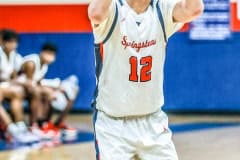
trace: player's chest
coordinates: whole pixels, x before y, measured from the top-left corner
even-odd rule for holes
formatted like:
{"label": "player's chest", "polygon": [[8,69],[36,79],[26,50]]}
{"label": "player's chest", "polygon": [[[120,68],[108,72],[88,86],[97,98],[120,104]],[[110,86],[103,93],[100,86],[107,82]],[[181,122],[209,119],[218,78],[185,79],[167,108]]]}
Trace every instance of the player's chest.
{"label": "player's chest", "polygon": [[159,22],[156,16],[156,14],[154,10],[150,8],[144,13],[140,15],[137,15],[127,8],[122,7],[120,10],[119,21],[119,30],[122,36],[127,36],[132,39],[137,39],[142,41],[150,38],[159,37]]}
{"label": "player's chest", "polygon": [[138,16],[137,16],[133,14],[127,9],[123,8],[120,12],[119,19],[119,24],[117,28],[119,35],[118,35],[121,46],[122,49],[130,54],[130,53],[135,54],[143,54],[146,52],[153,52],[150,50],[154,50],[158,48],[161,43],[162,39],[161,38],[160,25],[156,15],[153,9],[150,8],[147,12],[142,15]]}
{"label": "player's chest", "polygon": [[9,57],[4,54],[6,53],[0,53],[0,63],[1,67],[6,68],[4,69],[11,68],[12,69],[14,65],[15,59],[14,61],[15,57],[13,54],[13,52]]}

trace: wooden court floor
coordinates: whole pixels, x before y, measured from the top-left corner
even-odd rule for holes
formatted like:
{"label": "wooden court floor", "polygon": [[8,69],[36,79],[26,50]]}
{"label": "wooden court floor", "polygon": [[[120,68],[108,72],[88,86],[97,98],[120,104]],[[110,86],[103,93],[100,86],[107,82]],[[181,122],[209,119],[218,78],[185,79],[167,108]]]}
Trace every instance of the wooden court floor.
{"label": "wooden court floor", "polygon": [[[174,134],[173,139],[176,146],[179,157],[180,160],[240,160],[240,126],[233,126],[231,127],[225,127],[201,130],[183,132]],[[0,160],[95,160],[95,155],[94,146],[93,142],[84,143],[71,145],[65,145],[54,148],[43,149],[31,148],[27,148],[27,147],[12,151],[8,151],[0,152]],[[234,115],[236,116],[228,115],[230,116],[206,115],[169,115],[170,123],[173,124],[187,123],[208,122],[240,122],[240,116]],[[91,115],[85,115],[71,115],[68,120],[73,126],[77,127],[82,130],[92,131]]]}

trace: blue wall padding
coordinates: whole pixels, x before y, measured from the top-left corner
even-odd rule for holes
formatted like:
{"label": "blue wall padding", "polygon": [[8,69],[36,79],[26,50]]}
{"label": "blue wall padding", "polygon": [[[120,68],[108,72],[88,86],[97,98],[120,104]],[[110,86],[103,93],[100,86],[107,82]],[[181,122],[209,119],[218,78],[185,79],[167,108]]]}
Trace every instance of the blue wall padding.
{"label": "blue wall padding", "polygon": [[169,44],[166,64],[165,69],[165,88],[166,108],[164,109],[175,111],[232,111],[240,111],[240,42],[239,44],[240,36],[239,32],[234,34],[231,40],[222,42],[212,42],[208,41],[202,42],[195,42],[188,40],[188,33],[179,33],[171,39]]}
{"label": "blue wall padding", "polygon": [[95,78],[94,69],[95,71],[93,48],[93,38],[92,34],[86,34],[21,34],[19,48],[19,52],[24,55],[31,53],[39,53],[42,44],[47,41],[53,42],[57,44],[58,50],[56,62],[49,67],[49,71],[47,75],[48,78],[60,77],[62,79],[72,74],[76,74],[79,78],[80,92],[79,96],[75,104],[74,109],[78,110],[80,109],[86,111],[90,110],[90,106],[93,94],[95,87]]}
{"label": "blue wall padding", "polygon": [[[240,111],[240,44],[238,40],[240,39],[240,33],[235,33],[230,41],[224,42],[193,42],[189,40],[188,33],[178,33],[170,39],[168,46],[165,70],[165,110],[178,111]],[[89,33],[78,33],[74,34],[21,34],[21,40],[19,48],[19,53],[26,54],[39,51],[42,44],[46,41],[53,41],[58,45],[59,49],[57,61],[51,66],[47,77],[58,77],[63,78],[71,74],[75,74],[79,76],[81,91],[79,97],[76,102],[74,109],[79,110],[91,110],[90,106],[95,86],[95,75],[93,47],[93,36]]]}

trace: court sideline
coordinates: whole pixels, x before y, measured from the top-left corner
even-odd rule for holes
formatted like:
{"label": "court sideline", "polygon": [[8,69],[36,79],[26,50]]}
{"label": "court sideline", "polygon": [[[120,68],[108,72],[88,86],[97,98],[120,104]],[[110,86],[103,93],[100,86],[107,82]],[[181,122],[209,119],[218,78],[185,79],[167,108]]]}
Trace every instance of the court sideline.
{"label": "court sideline", "polygon": [[[170,125],[174,128],[175,132],[173,137],[179,156],[179,160],[211,160],[215,159],[220,160],[239,160],[240,154],[240,126],[236,124],[240,122],[240,116],[236,116],[228,115],[230,116],[204,115],[170,115]],[[94,160],[95,158],[94,145],[92,141],[90,142],[86,142],[75,144],[70,144],[64,145],[54,148],[40,149],[27,147],[12,151],[8,151],[0,152],[0,160],[70,160]],[[90,114],[85,115],[71,115],[68,121],[74,126],[80,128],[78,130],[92,132],[92,124],[91,120],[92,118]],[[195,126],[195,127],[191,129],[191,126]]]}

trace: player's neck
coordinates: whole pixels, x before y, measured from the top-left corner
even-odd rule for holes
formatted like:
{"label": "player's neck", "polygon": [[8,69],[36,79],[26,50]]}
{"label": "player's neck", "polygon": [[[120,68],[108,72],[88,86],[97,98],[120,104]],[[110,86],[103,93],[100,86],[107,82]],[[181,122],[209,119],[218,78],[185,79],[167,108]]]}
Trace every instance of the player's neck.
{"label": "player's neck", "polygon": [[8,59],[10,56],[11,52],[5,49],[3,49],[3,50],[7,57]]}
{"label": "player's neck", "polygon": [[150,4],[151,0],[126,0],[126,1],[131,8],[138,14],[145,12]]}
{"label": "player's neck", "polygon": [[41,55],[40,56],[40,60],[41,68],[45,63]]}

